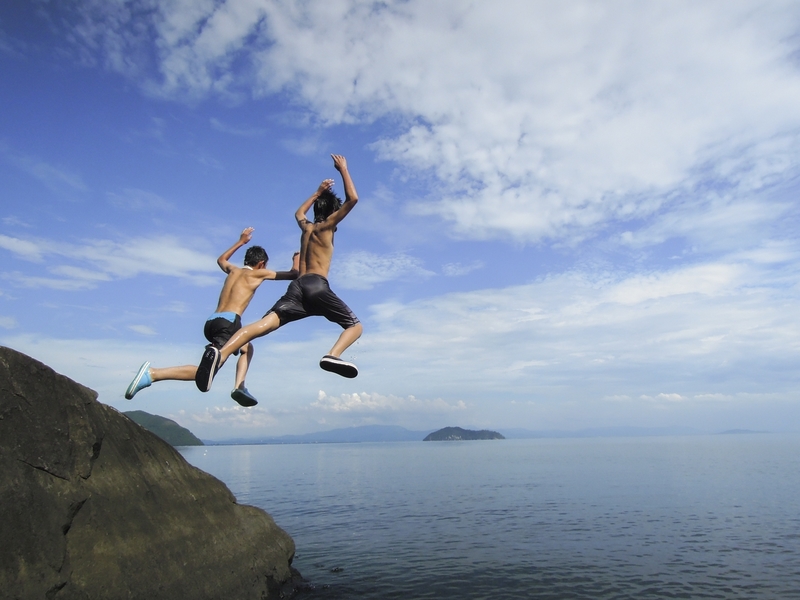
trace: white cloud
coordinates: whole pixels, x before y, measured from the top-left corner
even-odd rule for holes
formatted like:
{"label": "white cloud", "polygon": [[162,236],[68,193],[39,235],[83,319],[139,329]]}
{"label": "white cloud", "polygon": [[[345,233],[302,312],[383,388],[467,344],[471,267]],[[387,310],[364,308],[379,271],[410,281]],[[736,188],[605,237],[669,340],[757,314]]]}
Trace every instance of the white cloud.
{"label": "white cloud", "polygon": [[146,325],[129,325],[127,328],[137,333],[148,336],[152,336],[157,335],[157,331],[151,327]]}
{"label": "white cloud", "polygon": [[[762,263],[729,263],[721,262],[680,267],[646,276],[580,272],[553,275],[528,284],[497,289],[448,294],[403,305],[397,303],[377,306],[362,338],[363,372],[389,363],[398,374],[382,372],[384,380],[392,383],[396,394],[416,389],[412,382],[426,382],[426,393],[446,397],[456,391],[466,400],[487,404],[489,398],[525,398],[538,402],[564,402],[578,398],[587,406],[592,398],[641,398],[647,395],[661,402],[676,399],[667,394],[678,394],[693,406],[695,396],[773,390],[788,395],[795,388],[794,362],[800,355],[800,314],[795,307],[798,273],[781,272],[781,278]],[[650,392],[654,387],[673,388],[663,394]]]}
{"label": "white cloud", "polygon": [[467,407],[463,401],[449,403],[440,398],[432,400],[422,400],[413,396],[401,397],[364,392],[332,396],[321,390],[318,394],[318,399],[311,406],[324,411],[354,413],[405,412],[426,413],[450,413],[456,411],[462,411]]}
{"label": "white cloud", "polygon": [[470,264],[454,263],[447,263],[442,266],[442,272],[445,276],[452,277],[462,276],[483,268],[485,264],[481,261],[474,261]]}
{"label": "white cloud", "polygon": [[426,278],[434,274],[424,269],[420,260],[416,258],[403,253],[396,253],[389,255],[378,255],[365,251],[356,251],[337,258],[331,270],[332,277],[336,278],[336,286],[348,289],[368,290],[381,283],[397,279],[408,278]]}
{"label": "white cloud", "polygon": [[[45,287],[64,290],[91,289],[101,282],[133,277],[143,274],[153,274],[178,278],[194,285],[219,285],[219,278],[211,274],[216,272],[215,259],[183,245],[180,240],[167,236],[128,239],[124,242],[109,240],[91,240],[80,244],[32,238],[24,239],[0,235],[0,247],[24,259],[41,263],[46,255],[50,264],[46,269],[56,277],[45,277],[40,268],[33,272],[21,272],[3,273],[4,277],[23,287]],[[60,261],[75,261],[81,265],[91,265],[93,269],[69,264],[56,264]]]}
{"label": "white cloud", "polygon": [[0,327],[7,329],[13,329],[18,326],[18,322],[14,317],[0,316]]}
{"label": "white cloud", "polygon": [[[249,408],[244,408],[240,406],[214,406],[199,412],[193,412],[188,415],[192,422],[199,424],[212,426],[219,431],[234,431],[242,435],[255,435],[252,431],[269,427],[275,424],[276,418],[269,411],[258,406]],[[226,434],[214,436],[218,439],[226,437]]]}
{"label": "white cloud", "polygon": [[[747,202],[745,195],[798,173],[800,72],[792,58],[798,46],[796,33],[800,13],[795,3],[702,2],[652,3],[630,2],[533,3],[521,0],[466,4],[419,1],[375,3],[346,0],[301,3],[264,3],[252,0],[155,2],[151,11],[134,14],[124,7],[95,2],[83,7],[88,18],[77,30],[92,44],[100,43],[108,66],[140,78],[144,71],[135,64],[151,43],[159,48],[159,59],[144,86],[161,95],[195,98],[207,94],[272,93],[289,90],[325,123],[357,123],[391,115],[397,121],[397,132],[374,142],[379,155],[419,173],[432,173],[442,185],[436,196],[415,205],[420,214],[436,214],[451,222],[457,234],[471,238],[510,237],[522,240],[585,237],[610,220],[640,219],[687,208],[676,204],[678,194],[698,195],[711,184],[731,189],[728,207]],[[133,19],[148,19],[156,39],[142,38],[144,27],[129,27]]]}
{"label": "white cloud", "polygon": [[677,393],[660,393],[655,396],[642,395],[640,398],[643,400],[651,402],[684,402],[689,399]]}
{"label": "white cloud", "polygon": [[13,253],[16,257],[35,262],[42,262],[45,250],[36,241],[25,240],[0,234],[0,247]]}

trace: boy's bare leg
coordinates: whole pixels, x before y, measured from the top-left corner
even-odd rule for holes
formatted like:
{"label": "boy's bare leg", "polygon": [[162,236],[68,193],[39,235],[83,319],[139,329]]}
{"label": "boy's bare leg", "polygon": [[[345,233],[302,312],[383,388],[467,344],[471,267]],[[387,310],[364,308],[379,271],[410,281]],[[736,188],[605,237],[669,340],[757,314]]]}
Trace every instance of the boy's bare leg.
{"label": "boy's bare leg", "polygon": [[254,347],[250,342],[240,348],[240,356],[237,363],[234,389],[244,389],[245,378],[254,354]]}
{"label": "boy's bare leg", "polygon": [[338,358],[350,346],[359,339],[363,331],[362,323],[358,323],[355,325],[343,330],[336,342],[328,354]]}
{"label": "boy's bare leg", "polygon": [[220,350],[210,345],[206,349],[196,372],[195,382],[201,391],[206,392],[210,390],[214,377],[230,355],[254,339],[266,335],[280,326],[280,321],[276,313],[269,313],[260,320],[244,327],[235,333]]}
{"label": "boy's bare leg", "polygon": [[186,366],[181,366],[162,368],[150,368],[149,373],[153,382],[164,380],[174,380],[187,381],[194,380],[197,367],[192,365],[184,365]]}
{"label": "boy's bare leg", "polygon": [[355,325],[347,328],[342,332],[334,345],[328,354],[322,357],[320,361],[320,367],[324,370],[335,373],[341,376],[349,378],[354,378],[359,374],[356,365],[345,361],[340,358],[341,354],[360,337],[363,330],[363,326],[359,323]]}
{"label": "boy's bare leg", "polygon": [[235,386],[231,393],[231,398],[244,407],[251,407],[257,405],[257,400],[249,393],[244,384],[246,375],[253,357],[254,351],[253,344],[248,342],[240,348],[240,356],[237,362],[236,369]]}
{"label": "boy's bare leg", "polygon": [[125,393],[125,398],[130,400],[140,391],[157,381],[166,380],[190,381],[195,379],[197,367],[190,365],[176,367],[158,368],[151,368],[149,361],[145,361],[142,365],[134,378],[129,385]]}
{"label": "boy's bare leg", "polygon": [[220,351],[220,358],[218,368],[220,368],[229,357],[237,350],[252,340],[265,335],[277,329],[280,325],[280,321],[276,313],[272,312],[266,315],[261,319],[242,328],[233,335],[223,347]]}

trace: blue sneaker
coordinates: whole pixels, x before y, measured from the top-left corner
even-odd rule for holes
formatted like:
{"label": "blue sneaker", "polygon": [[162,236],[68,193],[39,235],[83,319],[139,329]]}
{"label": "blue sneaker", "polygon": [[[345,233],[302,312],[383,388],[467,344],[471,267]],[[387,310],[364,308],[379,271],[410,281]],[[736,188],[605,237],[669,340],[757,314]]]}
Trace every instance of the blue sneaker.
{"label": "blue sneaker", "polygon": [[152,384],[152,379],[149,373],[150,361],[145,361],[141,366],[136,375],[128,387],[125,394],[125,398],[129,400],[133,398],[136,393]]}
{"label": "blue sneaker", "polygon": [[219,349],[209,343],[205,350],[196,371],[195,382],[198,389],[202,392],[208,392],[211,388],[214,377],[219,367],[220,357]]}
{"label": "blue sneaker", "polygon": [[232,390],[231,394],[231,398],[244,407],[250,407],[254,406],[258,404],[257,400],[251,395],[247,389],[243,387],[242,389],[237,388]]}

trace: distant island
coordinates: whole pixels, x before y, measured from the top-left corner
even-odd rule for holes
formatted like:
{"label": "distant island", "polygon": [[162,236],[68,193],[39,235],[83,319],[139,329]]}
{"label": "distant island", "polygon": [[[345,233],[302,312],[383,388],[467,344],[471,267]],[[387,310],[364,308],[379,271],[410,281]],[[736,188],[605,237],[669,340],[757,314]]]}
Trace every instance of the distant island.
{"label": "distant island", "polygon": [[191,432],[174,421],[157,415],[153,415],[144,411],[130,411],[122,413],[133,421],[147,430],[156,435],[174,447],[181,446],[201,446],[205,444]]}
{"label": "distant island", "polygon": [[458,427],[445,427],[426,436],[423,441],[461,441],[484,440],[505,439],[505,437],[498,432],[487,430],[473,431],[475,430],[468,430]]}

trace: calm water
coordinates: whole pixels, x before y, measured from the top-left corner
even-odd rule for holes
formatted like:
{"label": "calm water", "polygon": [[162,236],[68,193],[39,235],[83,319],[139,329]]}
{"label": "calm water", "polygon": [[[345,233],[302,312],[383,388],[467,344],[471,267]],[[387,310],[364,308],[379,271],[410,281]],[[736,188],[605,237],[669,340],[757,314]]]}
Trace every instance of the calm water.
{"label": "calm water", "polygon": [[800,435],[753,434],[686,437],[626,438],[199,447],[181,449],[191,463],[223,480],[241,502],[266,509],[297,543],[295,566],[314,587],[307,598],[338,599],[607,599],[703,598],[740,599],[800,598]]}

